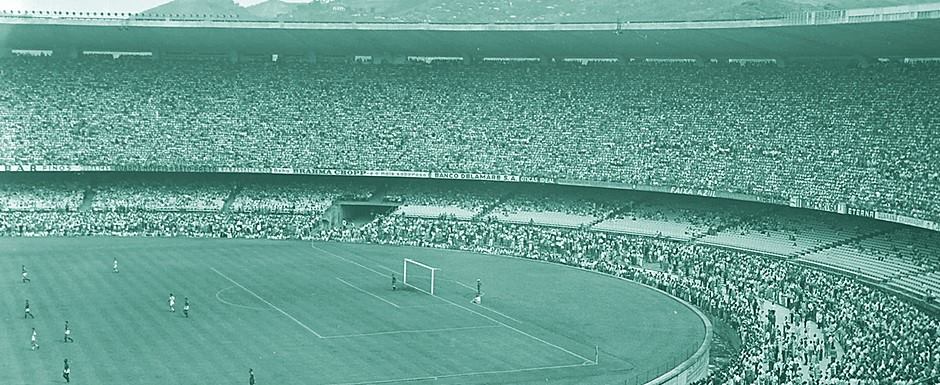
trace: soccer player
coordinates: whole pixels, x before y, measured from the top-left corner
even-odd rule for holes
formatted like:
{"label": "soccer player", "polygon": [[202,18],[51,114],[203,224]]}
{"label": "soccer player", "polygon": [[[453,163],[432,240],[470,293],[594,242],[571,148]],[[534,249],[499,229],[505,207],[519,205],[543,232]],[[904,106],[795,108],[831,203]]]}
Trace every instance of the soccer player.
{"label": "soccer player", "polygon": [[25,267],[25,265],[22,265],[21,276],[22,274],[22,282],[25,283],[32,281],[28,278],[28,273]]}
{"label": "soccer player", "polygon": [[185,317],[187,318],[189,317],[189,313],[190,305],[188,299],[188,297],[184,297],[184,303],[183,312]]}
{"label": "soccer player", "polygon": [[471,301],[471,303],[479,305],[481,304],[481,299],[482,295],[480,294],[478,294],[474,296],[474,297]]}
{"label": "soccer player", "polygon": [[250,368],[249,371],[249,385],[255,385],[255,379],[253,371],[254,370]]}
{"label": "soccer player", "polygon": [[70,369],[68,361],[68,359],[64,359],[64,367],[62,376],[68,384],[70,381]]}
{"label": "soccer player", "polygon": [[25,305],[25,310],[24,319],[27,318],[34,318],[34,316],[31,312],[30,305],[28,300],[27,298]]}
{"label": "soccer player", "polygon": [[118,262],[116,258],[114,258],[113,261],[113,267],[112,271],[113,273],[117,273],[119,272],[118,267]]}
{"label": "soccer player", "polygon": [[64,338],[64,342],[74,342],[74,341],[71,336],[71,332],[68,321],[65,322]]}
{"label": "soccer player", "polygon": [[31,344],[31,349],[34,350],[38,349],[39,347],[37,339],[38,337],[37,331],[33,328],[32,327]]}
{"label": "soccer player", "polygon": [[476,286],[477,296],[480,296],[481,294],[481,281],[482,280],[478,279],[476,281]]}
{"label": "soccer player", "polygon": [[397,279],[393,272],[392,276],[391,274],[392,289],[393,291],[397,290]]}
{"label": "soccer player", "polygon": [[168,302],[169,308],[171,312],[175,312],[175,297],[171,292],[168,299]]}

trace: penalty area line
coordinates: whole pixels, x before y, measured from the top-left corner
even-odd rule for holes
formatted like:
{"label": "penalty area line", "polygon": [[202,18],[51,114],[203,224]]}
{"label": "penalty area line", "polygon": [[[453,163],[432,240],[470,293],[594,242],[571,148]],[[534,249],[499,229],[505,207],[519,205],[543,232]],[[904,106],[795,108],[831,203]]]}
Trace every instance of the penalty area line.
{"label": "penalty area line", "polygon": [[499,325],[484,325],[480,326],[457,327],[447,328],[429,329],[407,330],[402,330],[379,332],[338,335],[323,336],[322,339],[333,339],[348,338],[363,337],[385,335],[405,334],[424,333],[446,332],[457,331],[481,329],[492,328],[499,328]]}
{"label": "penalty area line", "polygon": [[399,309],[402,308],[398,305],[377,295],[367,291],[344,280],[342,278],[336,277],[336,279],[350,287],[365,294],[369,295],[384,302],[393,306]]}
{"label": "penalty area line", "polygon": [[225,288],[218,290],[215,295],[216,299],[220,302],[224,304],[236,307],[253,310],[265,310],[265,308],[242,305],[234,303],[227,301],[220,296],[222,292],[235,288],[237,286],[230,286]]}
{"label": "penalty area line", "polygon": [[214,271],[214,272],[242,289],[252,295],[272,308],[285,316],[289,318],[312,334],[319,338],[323,338],[322,336],[305,324],[285,311],[273,304],[239,283],[219,271],[213,267],[209,268]]}
{"label": "penalty area line", "polygon": [[379,265],[375,265],[379,268],[387,271],[391,273],[397,274],[401,274],[401,272],[398,272],[384,266]]}
{"label": "penalty area line", "polygon": [[405,382],[430,381],[434,381],[442,379],[464,377],[483,375],[519,373],[546,370],[592,366],[596,366],[598,363],[590,362],[585,362],[587,363],[547,366],[526,368],[514,369],[485,371],[469,372],[418,377],[377,380],[357,382],[339,383],[334,383],[329,385],[360,385],[379,384]]}
{"label": "penalty area line", "polygon": [[[523,322],[496,310],[481,304],[482,305],[476,305],[484,309],[499,315],[505,318],[521,324]],[[459,281],[453,280],[449,280],[459,285],[471,290],[475,293],[476,289]]]}
{"label": "penalty area line", "polygon": [[356,265],[364,269],[368,270],[381,276],[385,276],[385,274],[361,264],[346,258],[324,249],[318,247],[311,244],[311,247],[316,250],[340,259],[352,264]]}

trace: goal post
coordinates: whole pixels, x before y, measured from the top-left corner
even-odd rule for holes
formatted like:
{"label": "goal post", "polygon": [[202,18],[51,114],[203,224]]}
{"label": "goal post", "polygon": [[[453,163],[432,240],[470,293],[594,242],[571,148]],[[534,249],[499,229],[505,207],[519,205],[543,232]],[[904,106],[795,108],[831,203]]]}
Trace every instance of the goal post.
{"label": "goal post", "polygon": [[411,259],[405,258],[403,262],[403,283],[404,285],[431,295],[435,295],[435,281],[438,269],[416,261]]}

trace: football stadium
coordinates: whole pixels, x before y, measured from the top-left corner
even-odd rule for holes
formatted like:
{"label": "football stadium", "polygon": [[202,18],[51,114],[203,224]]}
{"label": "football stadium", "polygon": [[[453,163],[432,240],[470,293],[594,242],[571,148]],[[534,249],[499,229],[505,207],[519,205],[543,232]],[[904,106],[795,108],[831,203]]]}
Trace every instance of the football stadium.
{"label": "football stadium", "polygon": [[940,383],[940,22],[940,3],[913,0],[755,1],[560,1],[320,0],[309,2],[205,0],[135,0],[120,4],[17,0],[0,7],[0,384],[325,384],[924,385]]}

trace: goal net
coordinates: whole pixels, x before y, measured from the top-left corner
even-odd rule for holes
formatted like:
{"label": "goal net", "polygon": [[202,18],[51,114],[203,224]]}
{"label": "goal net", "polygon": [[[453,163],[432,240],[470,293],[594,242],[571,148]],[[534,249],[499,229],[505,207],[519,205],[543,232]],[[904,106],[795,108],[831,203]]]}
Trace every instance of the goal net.
{"label": "goal net", "polygon": [[403,276],[403,284],[408,287],[424,292],[431,295],[435,294],[435,277],[439,269],[427,265],[410,259],[404,259]]}

